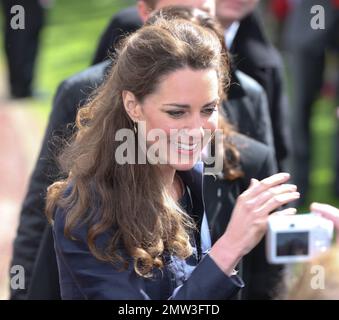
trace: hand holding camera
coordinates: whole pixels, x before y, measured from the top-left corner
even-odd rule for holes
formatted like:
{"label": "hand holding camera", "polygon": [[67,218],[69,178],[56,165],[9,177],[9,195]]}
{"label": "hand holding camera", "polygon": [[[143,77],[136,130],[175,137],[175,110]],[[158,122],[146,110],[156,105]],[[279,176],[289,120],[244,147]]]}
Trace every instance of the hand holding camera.
{"label": "hand holding camera", "polygon": [[268,224],[268,229],[266,241],[266,253],[268,261],[273,264],[284,264],[308,261],[317,254],[325,251],[330,248],[333,236],[333,222],[313,213],[307,214],[300,214],[288,217],[275,215],[269,217]]}
{"label": "hand holding camera", "polygon": [[[269,218],[269,224],[266,245],[267,258],[269,262],[274,264],[281,263],[290,263],[307,261],[317,254],[327,250],[331,247],[334,230],[339,231],[339,210],[332,206],[326,204],[312,203],[310,207],[312,214],[302,214],[287,218],[285,217],[273,216]],[[339,239],[337,236],[337,242],[339,245]]]}
{"label": "hand holding camera", "polygon": [[[310,208],[312,212],[319,214],[325,218],[333,222],[334,226],[334,227],[338,233],[339,229],[339,209],[327,204],[316,203],[312,203]],[[339,245],[339,237],[337,237],[337,242]]]}

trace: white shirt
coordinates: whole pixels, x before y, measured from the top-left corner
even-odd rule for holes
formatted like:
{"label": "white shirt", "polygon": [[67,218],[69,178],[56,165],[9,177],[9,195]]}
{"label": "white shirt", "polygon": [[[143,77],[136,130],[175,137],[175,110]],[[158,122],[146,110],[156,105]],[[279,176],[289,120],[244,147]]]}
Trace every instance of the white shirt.
{"label": "white shirt", "polygon": [[239,21],[235,21],[230,25],[228,29],[225,30],[224,34],[225,42],[228,50],[229,49],[230,49],[233,43],[235,37],[239,28],[240,24],[240,22]]}

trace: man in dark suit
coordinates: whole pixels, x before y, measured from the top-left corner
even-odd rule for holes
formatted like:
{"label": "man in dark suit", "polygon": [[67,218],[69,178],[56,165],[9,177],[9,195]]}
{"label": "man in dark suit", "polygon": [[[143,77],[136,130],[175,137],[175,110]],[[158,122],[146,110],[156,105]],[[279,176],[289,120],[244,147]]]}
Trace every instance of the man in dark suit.
{"label": "man in dark suit", "polygon": [[222,24],[225,30],[225,39],[230,51],[234,58],[235,66],[261,84],[267,94],[270,114],[273,131],[275,149],[279,170],[283,170],[286,166],[286,162],[289,152],[290,146],[290,141],[288,123],[288,105],[283,86],[283,68],[280,56],[277,51],[268,40],[258,17],[253,11],[258,4],[258,0],[241,1],[237,0],[217,0],[217,17]]}
{"label": "man in dark suit", "polygon": [[148,17],[150,12],[157,8],[169,6],[183,5],[200,8],[200,9],[205,11],[212,16],[215,16],[215,0],[187,0],[183,1],[179,0],[137,0],[137,6],[129,7],[121,11],[116,15],[113,16],[110,22],[101,36],[92,63],[93,65],[101,62],[107,59],[110,54],[114,52],[114,48],[121,38],[127,34],[132,33],[141,27]]}
{"label": "man in dark suit", "polygon": [[[50,143],[53,134],[60,138],[69,136],[72,132],[72,127],[66,125],[75,121],[77,107],[84,104],[89,93],[103,81],[109,62],[105,62],[92,67],[64,81],[59,88],[55,98],[49,124],[43,144],[37,165],[34,171],[26,198],[22,209],[20,225],[14,247],[14,255],[12,263],[24,265],[26,270],[27,285],[29,289],[29,298],[57,297],[57,291],[55,295],[47,290],[53,286],[45,287],[51,278],[43,280],[44,275],[48,278],[51,274],[56,276],[56,272],[48,274],[38,271],[44,269],[44,261],[50,261],[49,265],[51,270],[56,267],[46,248],[53,250],[51,243],[46,245],[46,242],[50,242],[50,233],[46,230],[42,241],[43,230],[49,228],[43,215],[44,197],[47,186],[51,184],[59,172],[53,159],[53,155],[58,144]],[[237,84],[231,85],[230,100],[233,104],[227,103],[225,107],[227,113],[242,125],[241,117],[237,114],[237,110],[242,110],[246,113],[250,109],[250,116],[256,119],[260,118],[262,126],[258,128],[253,121],[251,126],[244,126],[245,133],[257,134],[258,139],[268,144],[273,138],[269,137],[270,131],[269,116],[259,113],[266,110],[261,108],[266,98],[262,88],[252,80],[248,82],[248,77],[238,72],[239,82],[244,83],[240,91]],[[270,169],[265,170],[264,160],[272,156],[272,149],[264,146],[257,162],[269,176],[274,168],[274,162],[271,157]],[[12,291],[12,298],[27,298],[27,292]],[[40,258],[34,261],[39,248]],[[261,252],[260,262],[264,261]],[[42,258],[46,256],[46,249],[48,258]],[[43,293],[44,288],[48,292]],[[265,286],[262,287],[265,292]],[[255,148],[252,150],[260,150]]]}
{"label": "man in dark suit", "polygon": [[[14,98],[24,98],[32,95],[32,86],[35,62],[38,51],[39,37],[44,21],[44,10],[39,0],[2,0],[5,17],[5,24],[4,28],[5,34],[4,38],[5,44],[5,50],[8,66],[10,94]],[[16,5],[20,5],[24,10],[23,25],[24,29],[13,29],[11,21],[19,11],[11,14],[11,9]]]}

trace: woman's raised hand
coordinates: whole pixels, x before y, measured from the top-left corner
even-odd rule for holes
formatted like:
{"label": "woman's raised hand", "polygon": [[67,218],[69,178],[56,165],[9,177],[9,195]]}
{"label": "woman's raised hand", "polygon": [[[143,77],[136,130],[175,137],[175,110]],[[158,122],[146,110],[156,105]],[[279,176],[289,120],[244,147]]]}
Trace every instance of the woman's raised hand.
{"label": "woman's raised hand", "polygon": [[[291,176],[287,173],[279,173],[260,181],[252,179],[249,188],[239,196],[235,205],[230,222],[225,232],[214,245],[209,253],[212,258],[226,274],[230,274],[240,259],[255,247],[263,237],[267,229],[268,216],[271,212],[284,205],[299,198],[300,196],[295,185],[285,184]],[[282,211],[276,212],[276,214],[294,214],[296,211],[293,207]]]}

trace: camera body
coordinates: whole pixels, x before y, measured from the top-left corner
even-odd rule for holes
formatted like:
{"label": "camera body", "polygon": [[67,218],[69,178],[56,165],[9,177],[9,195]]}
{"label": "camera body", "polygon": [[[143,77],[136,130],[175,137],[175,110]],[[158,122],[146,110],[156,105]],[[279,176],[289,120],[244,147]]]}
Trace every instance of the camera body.
{"label": "camera body", "polygon": [[331,245],[334,229],[333,222],[315,214],[310,213],[308,214],[286,215],[273,215],[269,217],[268,224],[268,230],[266,238],[266,254],[268,262],[274,264],[284,264],[302,262],[307,261],[315,255],[328,249]]}

